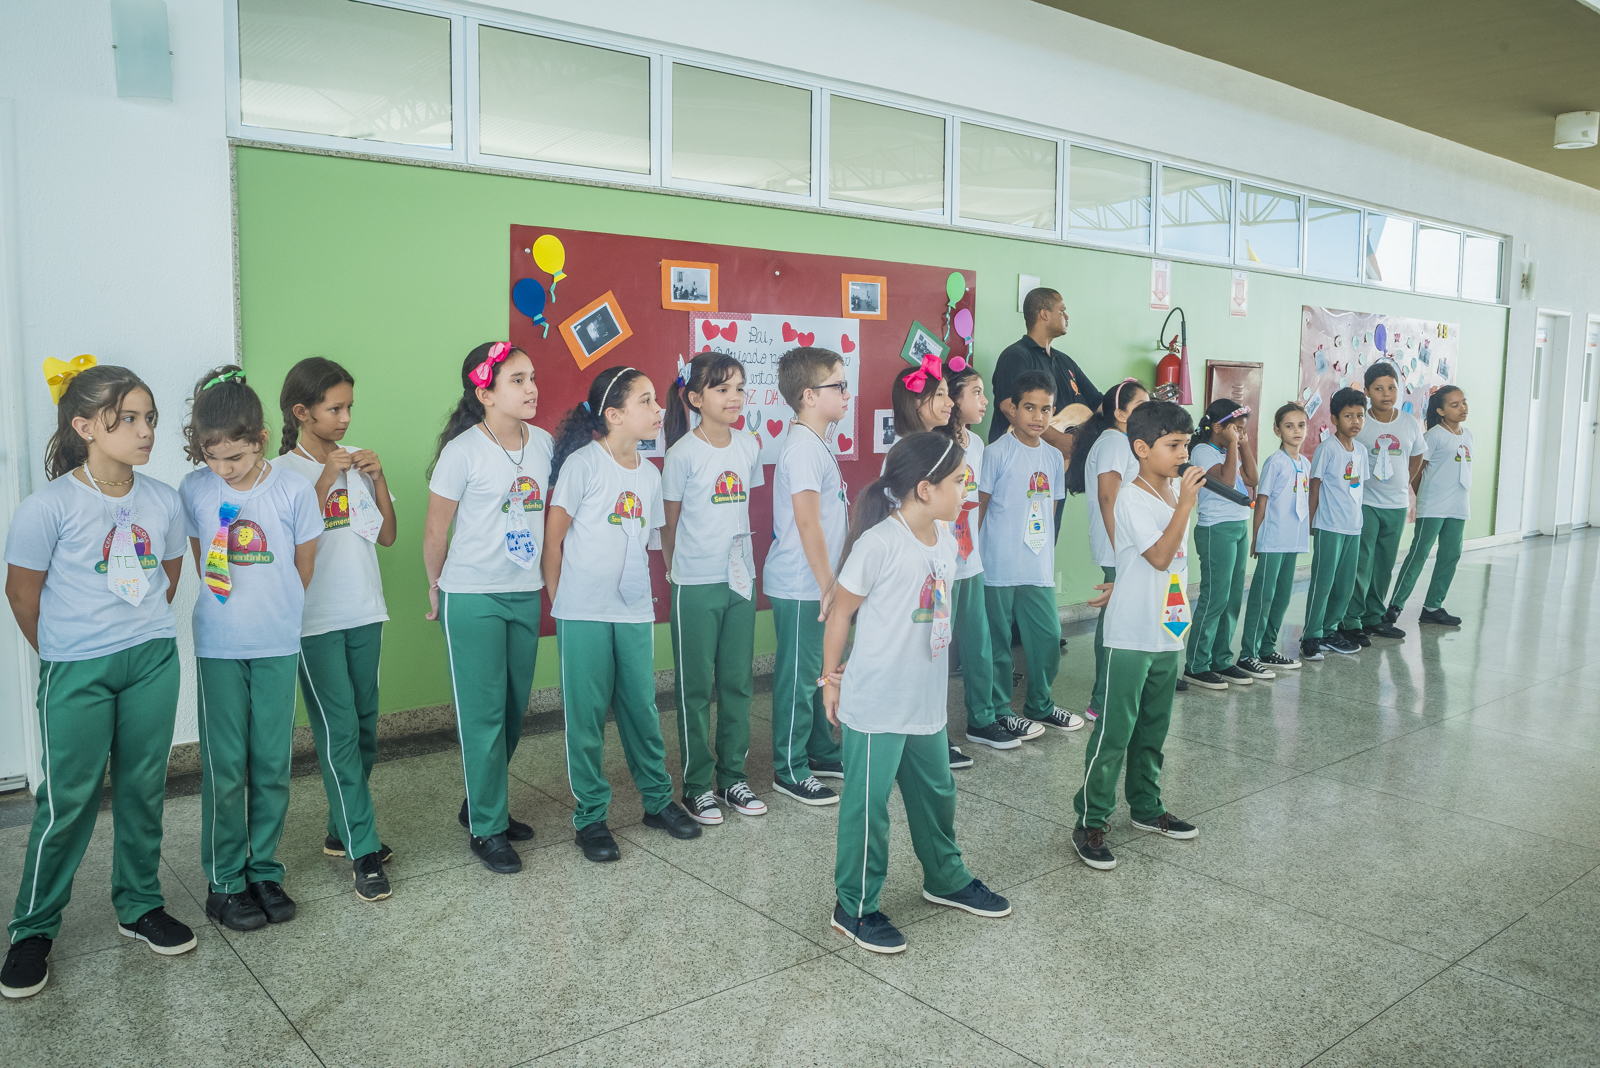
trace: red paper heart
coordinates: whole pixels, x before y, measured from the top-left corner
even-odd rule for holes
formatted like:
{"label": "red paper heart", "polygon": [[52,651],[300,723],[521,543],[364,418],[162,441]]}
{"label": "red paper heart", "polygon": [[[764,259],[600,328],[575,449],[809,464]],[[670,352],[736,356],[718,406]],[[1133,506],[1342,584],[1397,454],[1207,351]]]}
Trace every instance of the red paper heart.
{"label": "red paper heart", "polygon": [[805,333],[797,333],[795,339],[800,346],[810,347],[813,343],[815,338],[814,332],[809,332]]}
{"label": "red paper heart", "polygon": [[703,320],[701,328],[704,337],[709,340],[716,337],[719,331],[719,327],[714,323],[708,320]]}
{"label": "red paper heart", "polygon": [[838,447],[840,452],[849,452],[853,446],[853,439],[841,433],[838,437]]}
{"label": "red paper heart", "polygon": [[732,425],[732,428],[736,430],[741,430],[744,428],[745,418],[742,414]]}
{"label": "red paper heart", "polygon": [[711,351],[711,347],[709,344],[705,344],[700,351],[702,353]]}
{"label": "red paper heart", "polygon": [[841,352],[847,354],[852,352],[856,349],[856,345],[847,334],[841,334]]}
{"label": "red paper heart", "polygon": [[731,322],[721,330],[721,335],[725,340],[732,341],[736,340],[738,333],[738,326],[736,322]]}
{"label": "red paper heart", "polygon": [[784,427],[784,423],[780,420],[772,420],[770,419],[766,421],[766,429],[770,438],[776,438],[782,431]]}
{"label": "red paper heart", "polygon": [[782,337],[785,342],[791,342],[795,340],[798,335],[789,322],[785,321],[782,325]]}

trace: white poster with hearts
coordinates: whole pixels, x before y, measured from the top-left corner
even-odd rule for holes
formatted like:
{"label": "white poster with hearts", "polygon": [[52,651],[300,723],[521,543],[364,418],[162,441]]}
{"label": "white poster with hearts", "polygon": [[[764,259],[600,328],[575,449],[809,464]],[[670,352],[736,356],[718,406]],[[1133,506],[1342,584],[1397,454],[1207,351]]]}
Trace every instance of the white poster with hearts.
{"label": "white poster with hearts", "polygon": [[793,412],[778,390],[777,364],[783,353],[797,346],[817,346],[840,352],[852,401],[845,418],[830,428],[828,444],[838,459],[857,460],[860,449],[857,420],[860,357],[859,320],[851,318],[750,313],[690,313],[691,349],[695,353],[714,351],[730,353],[744,363],[746,402],[741,424],[735,428],[753,435],[760,446],[762,464],[775,464]]}

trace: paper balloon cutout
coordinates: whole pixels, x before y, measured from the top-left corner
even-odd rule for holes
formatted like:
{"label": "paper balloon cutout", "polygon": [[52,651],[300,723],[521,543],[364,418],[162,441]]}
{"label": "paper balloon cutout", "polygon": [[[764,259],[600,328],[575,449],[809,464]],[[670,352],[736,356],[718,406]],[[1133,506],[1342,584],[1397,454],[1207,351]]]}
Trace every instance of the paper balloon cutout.
{"label": "paper balloon cutout", "polygon": [[549,293],[551,302],[555,299],[555,286],[566,275],[563,270],[565,262],[565,249],[560,239],[550,234],[545,234],[536,239],[532,247],[532,252],[536,265],[542,270],[552,275]]}
{"label": "paper balloon cutout", "polygon": [[1377,349],[1381,352],[1386,352],[1386,327],[1381,323],[1376,326],[1374,333],[1374,342]]}
{"label": "paper balloon cutout", "polygon": [[956,311],[953,320],[954,327],[959,336],[963,338],[968,346],[969,355],[972,349],[973,333],[973,318],[970,310],[963,308]]}
{"label": "paper balloon cutout", "polygon": [[944,328],[943,339],[948,340],[951,321],[951,308],[966,294],[966,282],[964,276],[959,272],[953,272],[948,276],[946,285],[947,299],[947,307],[944,314]]}
{"label": "paper balloon cutout", "polygon": [[512,290],[512,299],[514,306],[536,324],[543,327],[543,338],[548,336],[549,323],[543,314],[546,303],[546,292],[541,282],[535,278],[524,278],[515,283]]}

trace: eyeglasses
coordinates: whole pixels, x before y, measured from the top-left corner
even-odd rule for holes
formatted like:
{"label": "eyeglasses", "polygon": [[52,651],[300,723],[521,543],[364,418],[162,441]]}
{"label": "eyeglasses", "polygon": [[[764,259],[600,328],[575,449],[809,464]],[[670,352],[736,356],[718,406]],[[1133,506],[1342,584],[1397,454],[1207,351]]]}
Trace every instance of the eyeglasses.
{"label": "eyeglasses", "polygon": [[839,389],[842,397],[849,392],[848,385],[846,382],[836,382],[832,383],[826,383],[812,387],[812,389],[819,392],[824,389],[835,388]]}

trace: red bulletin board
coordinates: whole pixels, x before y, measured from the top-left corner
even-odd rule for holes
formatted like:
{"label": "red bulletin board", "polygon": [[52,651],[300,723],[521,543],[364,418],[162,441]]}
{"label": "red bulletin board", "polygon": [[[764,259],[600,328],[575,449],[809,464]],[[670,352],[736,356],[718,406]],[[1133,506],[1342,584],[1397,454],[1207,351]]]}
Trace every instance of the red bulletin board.
{"label": "red bulletin board", "polygon": [[[844,317],[843,274],[885,278],[884,319],[859,318],[860,391],[851,402],[856,414],[857,459],[840,461],[852,504],[859,490],[878,477],[883,458],[870,449],[872,411],[889,408],[893,375],[909,366],[899,356],[914,319],[943,334],[947,306],[946,283],[954,268],[788,252],[567,229],[514,225],[510,226],[510,274],[507,295],[511,342],[531,355],[541,389],[536,424],[553,433],[565,412],[583,401],[596,372],[625,364],[648,374],[663,405],[679,359],[691,359],[689,311],[663,308],[662,261],[716,265],[716,308],[719,312]],[[561,323],[610,292],[631,333],[582,371],[562,335]],[[552,234],[564,248],[564,261],[553,269],[562,275],[542,313],[550,325],[548,334],[510,301],[510,285],[534,277],[549,291],[554,275],[534,262],[534,242]],[[771,470],[768,466],[765,485],[751,493],[749,504],[758,576],[771,543]],[[657,622],[666,622],[669,596],[660,553],[650,553]],[[950,311],[975,308],[976,272],[963,270],[968,292]],[[949,332],[950,356],[972,357],[953,327]],[[749,386],[746,405],[763,405],[766,386]],[[547,601],[542,618],[543,633],[554,633]],[[757,606],[770,607],[763,594]]]}

